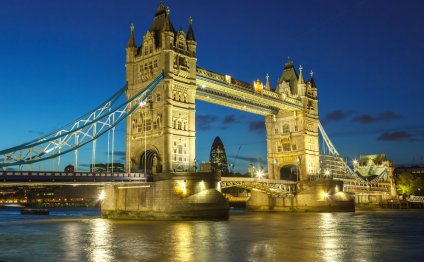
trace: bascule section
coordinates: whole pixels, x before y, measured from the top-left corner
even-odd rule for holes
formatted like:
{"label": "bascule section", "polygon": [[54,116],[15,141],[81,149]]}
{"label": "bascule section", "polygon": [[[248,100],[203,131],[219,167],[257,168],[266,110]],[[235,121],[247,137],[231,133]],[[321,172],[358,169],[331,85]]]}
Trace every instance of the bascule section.
{"label": "bascule section", "polygon": [[196,49],[197,45],[193,31],[191,17],[189,20],[187,33],[181,29],[176,31],[171,21],[169,8],[161,3],[157,9],[151,26],[144,35],[140,45],[137,45],[133,25],[131,25],[130,36],[126,50],[126,76],[128,87],[126,94],[129,99],[151,82],[155,76],[163,72],[164,80],[156,88],[146,103],[141,103],[136,111],[127,119],[126,158],[126,164],[127,172],[147,172],[148,174],[176,172],[193,172],[195,168],[195,107],[196,85]]}

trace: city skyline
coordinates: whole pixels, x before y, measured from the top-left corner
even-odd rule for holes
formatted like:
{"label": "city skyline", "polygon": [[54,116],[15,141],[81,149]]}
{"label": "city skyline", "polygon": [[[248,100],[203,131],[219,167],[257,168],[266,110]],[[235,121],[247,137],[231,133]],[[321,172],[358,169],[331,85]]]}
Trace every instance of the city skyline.
{"label": "city skyline", "polygon": [[[418,3],[398,4],[386,1],[385,5],[353,1],[349,3],[327,2],[323,5],[312,1],[307,5],[266,1],[259,6],[252,3],[223,2],[205,3],[198,7],[195,1],[165,1],[171,8],[171,18],[175,27],[187,30],[189,16],[193,16],[193,26],[198,44],[198,65],[249,83],[258,78],[265,83],[265,75],[269,72],[271,87],[275,87],[288,56],[294,61],[296,69],[301,65],[305,71],[313,70],[318,89],[320,118],[335,145],[344,156],[353,160],[361,154],[385,153],[396,165],[423,164],[424,126],[419,120],[424,111],[419,101],[424,92],[419,86],[419,75],[424,66],[419,44],[423,37],[420,27],[424,24],[419,12]],[[130,23],[134,23],[136,38],[138,45],[152,20],[158,2],[127,1],[123,6],[113,1],[84,3],[80,1],[65,2],[43,1],[39,2],[0,3],[2,38],[0,42],[2,96],[3,112],[0,148],[4,149],[27,141],[61,126],[92,109],[125,84],[125,47],[128,40]],[[246,168],[248,163],[266,159],[266,143],[263,117],[198,101],[196,120],[197,137],[196,154],[199,162],[208,160],[213,139],[219,134],[226,148],[229,161],[241,161]],[[117,156],[122,156],[125,142],[124,126],[120,126],[121,145],[117,147]],[[225,5],[224,11],[217,7]],[[245,131],[241,137],[240,130]]]}

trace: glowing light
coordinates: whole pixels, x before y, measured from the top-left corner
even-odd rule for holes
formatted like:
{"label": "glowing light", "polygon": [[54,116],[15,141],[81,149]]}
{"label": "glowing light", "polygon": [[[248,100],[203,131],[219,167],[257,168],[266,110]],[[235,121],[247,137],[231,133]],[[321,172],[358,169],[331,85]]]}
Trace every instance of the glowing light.
{"label": "glowing light", "polygon": [[321,194],[324,199],[327,199],[329,196],[330,195],[326,192],[324,192]]}
{"label": "glowing light", "polygon": [[258,171],[257,174],[258,179],[259,178],[263,178],[264,174],[262,171]]}
{"label": "glowing light", "polygon": [[200,182],[200,186],[201,190],[204,190],[205,188],[205,183],[203,180]]}
{"label": "glowing light", "polygon": [[358,162],[355,158],[353,161],[354,166],[355,165],[359,163]]}
{"label": "glowing light", "polygon": [[104,190],[102,190],[99,195],[98,198],[98,200],[102,201],[105,197],[105,193]]}
{"label": "glowing light", "polygon": [[205,88],[207,87],[203,84],[202,83],[201,88]]}
{"label": "glowing light", "polygon": [[324,173],[326,174],[324,175],[328,175],[326,176],[330,175],[330,171],[328,170],[327,169]]}
{"label": "glowing light", "polygon": [[184,195],[187,193],[186,181],[185,180],[183,181],[178,181],[177,184],[178,184],[177,191],[178,192]]}
{"label": "glowing light", "polygon": [[139,107],[143,107],[146,103],[147,102],[141,101],[139,103]]}

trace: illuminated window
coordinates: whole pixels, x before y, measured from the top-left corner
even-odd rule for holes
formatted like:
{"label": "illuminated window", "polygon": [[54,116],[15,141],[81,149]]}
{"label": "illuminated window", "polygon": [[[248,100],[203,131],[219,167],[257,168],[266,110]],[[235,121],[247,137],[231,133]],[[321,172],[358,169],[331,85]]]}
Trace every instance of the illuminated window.
{"label": "illuminated window", "polygon": [[284,145],[283,143],[283,151],[290,151],[291,149],[291,145],[289,143],[285,143]]}
{"label": "illuminated window", "polygon": [[161,97],[160,94],[157,94],[156,96],[156,100],[157,102],[161,101]]}

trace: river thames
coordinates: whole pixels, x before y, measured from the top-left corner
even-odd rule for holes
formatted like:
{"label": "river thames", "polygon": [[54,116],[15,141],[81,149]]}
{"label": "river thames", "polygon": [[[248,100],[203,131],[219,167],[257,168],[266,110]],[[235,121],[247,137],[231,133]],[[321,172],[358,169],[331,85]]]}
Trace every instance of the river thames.
{"label": "river thames", "polygon": [[423,260],[424,238],[424,210],[359,211],[354,213],[249,213],[243,210],[232,210],[229,221],[115,221],[98,218],[100,212],[96,209],[52,209],[49,216],[22,216],[17,209],[1,209],[0,214],[0,261],[416,261]]}

